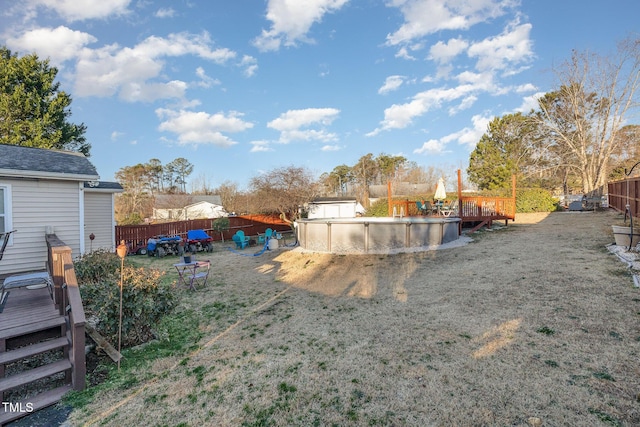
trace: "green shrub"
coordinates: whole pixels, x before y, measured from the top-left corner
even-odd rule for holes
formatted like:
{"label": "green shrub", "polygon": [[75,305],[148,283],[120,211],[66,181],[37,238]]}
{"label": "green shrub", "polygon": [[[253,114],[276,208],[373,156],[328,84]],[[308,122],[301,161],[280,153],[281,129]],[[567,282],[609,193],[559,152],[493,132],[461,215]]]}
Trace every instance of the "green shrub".
{"label": "green shrub", "polygon": [[79,283],[94,282],[117,276],[119,272],[121,261],[119,257],[113,252],[109,252],[102,250],[98,250],[85,255],[78,260],[74,262],[74,270]]}
{"label": "green shrub", "polygon": [[[175,305],[174,294],[168,285],[161,284],[161,280],[165,273],[144,267],[138,268],[125,265],[123,270],[122,337],[122,347],[138,345],[154,338],[154,330],[160,321]],[[76,270],[84,306],[87,317],[96,319],[96,328],[110,343],[116,343],[118,336],[120,301],[120,259],[114,254],[106,253],[98,254],[94,253],[77,261],[74,266]]]}
{"label": "green shrub", "polygon": [[212,229],[218,232],[222,232],[228,230],[230,226],[230,221],[228,217],[222,217],[215,219],[212,223]]}
{"label": "green shrub", "polygon": [[365,216],[372,217],[384,217],[388,216],[388,198],[381,198],[376,201],[367,208],[365,212]]}
{"label": "green shrub", "polygon": [[516,192],[516,213],[537,212],[549,212],[557,210],[557,201],[552,196],[550,192],[541,188],[531,188],[527,189],[521,189]]}

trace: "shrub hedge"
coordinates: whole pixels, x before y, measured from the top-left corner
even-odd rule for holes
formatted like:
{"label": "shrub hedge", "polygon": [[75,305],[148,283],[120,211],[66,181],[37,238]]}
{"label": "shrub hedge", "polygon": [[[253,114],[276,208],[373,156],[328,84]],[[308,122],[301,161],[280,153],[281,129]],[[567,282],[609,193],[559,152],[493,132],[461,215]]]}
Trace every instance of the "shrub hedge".
{"label": "shrub hedge", "polygon": [[[123,286],[122,347],[134,346],[148,341],[155,336],[155,329],[163,316],[172,310],[175,305],[174,293],[170,290],[170,285],[162,284],[161,280],[165,273],[144,267],[138,268],[126,265],[126,261],[122,272]],[[117,342],[119,321],[120,299],[120,269],[121,261],[116,254],[101,251],[97,251],[83,257],[74,263],[85,310],[87,317],[96,319],[96,329],[112,343]]]}
{"label": "shrub hedge", "polygon": [[558,209],[558,203],[549,191],[541,188],[530,188],[526,189],[518,189],[516,192],[516,213],[539,212],[551,212]]}

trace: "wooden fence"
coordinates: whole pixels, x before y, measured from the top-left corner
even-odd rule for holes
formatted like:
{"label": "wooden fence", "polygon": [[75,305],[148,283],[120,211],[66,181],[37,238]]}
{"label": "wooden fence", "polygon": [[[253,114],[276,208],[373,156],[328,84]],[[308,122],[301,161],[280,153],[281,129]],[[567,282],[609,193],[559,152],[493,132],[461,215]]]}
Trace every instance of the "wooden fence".
{"label": "wooden fence", "polygon": [[[510,220],[515,220],[516,212],[516,178],[512,175],[512,197],[475,196],[463,196],[462,189],[462,184],[461,171],[458,169],[458,184],[456,216],[461,218],[460,227],[465,223],[480,223],[473,228],[472,232],[485,225],[491,226],[493,220],[504,220],[506,224]],[[389,197],[388,206],[389,216],[412,216],[421,215],[416,203],[408,199],[404,200],[393,200],[391,197],[391,185],[388,183],[388,193]],[[451,202],[445,201],[445,206]]]}
{"label": "wooden fence", "polygon": [[640,212],[640,177],[633,177],[608,183],[608,202],[609,206],[621,212],[625,212],[627,204],[629,207],[629,211],[634,217],[638,217]]}
{"label": "wooden fence", "polygon": [[280,232],[292,230],[289,225],[276,216],[260,215],[229,216],[229,229],[222,232],[214,231],[213,226],[214,219],[200,219],[162,223],[137,225],[124,225],[115,227],[115,233],[116,247],[123,239],[128,246],[130,251],[134,252],[140,247],[146,247],[148,239],[159,236],[180,236],[186,240],[188,230],[202,229],[216,241],[225,240],[230,240],[237,230],[243,230],[246,236],[256,236],[260,233],[264,233],[267,228]]}

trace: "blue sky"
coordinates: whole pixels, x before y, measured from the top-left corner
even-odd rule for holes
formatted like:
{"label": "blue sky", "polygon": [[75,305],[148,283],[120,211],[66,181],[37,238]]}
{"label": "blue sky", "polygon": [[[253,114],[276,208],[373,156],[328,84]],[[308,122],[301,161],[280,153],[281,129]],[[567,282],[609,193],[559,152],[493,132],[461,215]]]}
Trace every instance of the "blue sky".
{"label": "blue sky", "polygon": [[34,52],[59,68],[58,81],[73,98],[71,122],[87,124],[87,140],[92,144],[91,159],[103,180],[113,180],[117,169],[158,158],[164,165],[182,156],[195,165],[192,176],[212,187],[229,180],[244,188],[251,177],[285,165],[305,166],[318,176],[342,164],[353,165],[365,153],[401,155],[421,166],[453,170],[467,167],[469,155],[493,117],[531,109],[537,96],[556,87],[552,67],[569,58],[572,49],[611,53],[619,40],[637,33],[640,4],[637,0],[257,0],[176,0],[172,1],[128,0],[4,0],[0,17],[0,42],[21,55]]}

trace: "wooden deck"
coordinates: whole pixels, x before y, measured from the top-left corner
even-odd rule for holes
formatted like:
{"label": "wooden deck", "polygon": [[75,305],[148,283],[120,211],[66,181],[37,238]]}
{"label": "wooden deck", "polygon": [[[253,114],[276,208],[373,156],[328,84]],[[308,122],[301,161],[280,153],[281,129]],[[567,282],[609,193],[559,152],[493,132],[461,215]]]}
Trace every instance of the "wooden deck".
{"label": "wooden deck", "polygon": [[49,320],[61,316],[47,288],[35,289],[19,288],[17,289],[11,289],[3,311],[0,315],[0,339],[15,335],[14,329],[20,327]]}
{"label": "wooden deck", "polygon": [[[470,232],[473,232],[484,226],[492,227],[493,221],[502,220],[507,224],[509,220],[515,221],[516,213],[516,183],[515,176],[512,177],[512,197],[475,196],[464,196],[462,192],[462,184],[461,171],[458,169],[458,188],[456,210],[451,216],[460,218],[460,234],[465,223],[474,225]],[[393,200],[391,196],[391,186],[389,183],[388,198],[388,206],[389,216],[420,216],[424,214],[418,210],[416,202],[408,200]],[[446,206],[449,202],[444,203]]]}
{"label": "wooden deck", "polygon": [[11,289],[0,317],[0,390],[4,406],[0,412],[0,426],[56,403],[70,390],[82,390],[85,386],[85,318],[71,258],[71,249],[52,234],[46,237],[48,247],[50,272],[54,282],[53,297],[47,286],[35,289],[21,288]]}

